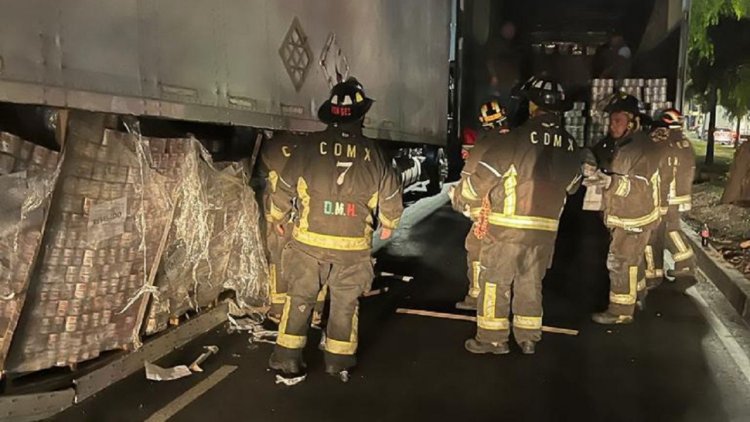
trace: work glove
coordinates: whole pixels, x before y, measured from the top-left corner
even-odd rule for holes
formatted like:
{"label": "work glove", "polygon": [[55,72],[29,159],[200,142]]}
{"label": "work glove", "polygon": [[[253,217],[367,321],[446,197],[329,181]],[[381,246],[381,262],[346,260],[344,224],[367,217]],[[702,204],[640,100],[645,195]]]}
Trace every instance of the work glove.
{"label": "work glove", "polygon": [[581,167],[581,173],[582,173],[584,177],[588,178],[594,176],[597,170],[597,166],[589,163],[583,163]]}
{"label": "work glove", "polygon": [[612,182],[612,177],[606,174],[600,170],[598,170],[591,176],[585,178],[582,184],[587,187],[600,187],[606,190],[609,188]]}

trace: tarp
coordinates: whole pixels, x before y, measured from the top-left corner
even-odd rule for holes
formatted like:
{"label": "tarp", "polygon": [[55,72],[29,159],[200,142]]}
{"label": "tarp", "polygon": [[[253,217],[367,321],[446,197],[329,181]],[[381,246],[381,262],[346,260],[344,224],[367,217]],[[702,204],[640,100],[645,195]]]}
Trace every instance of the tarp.
{"label": "tarp", "polygon": [[724,193],[721,200],[722,204],[732,204],[750,207],[750,142],[746,142],[735,152],[735,157],[731,166]]}
{"label": "tarp", "polygon": [[5,361],[24,302],[33,264],[40,246],[44,226],[49,208],[50,199],[58,173],[59,154],[8,133],[0,133],[0,190],[2,197],[0,204],[0,372],[4,369]]}

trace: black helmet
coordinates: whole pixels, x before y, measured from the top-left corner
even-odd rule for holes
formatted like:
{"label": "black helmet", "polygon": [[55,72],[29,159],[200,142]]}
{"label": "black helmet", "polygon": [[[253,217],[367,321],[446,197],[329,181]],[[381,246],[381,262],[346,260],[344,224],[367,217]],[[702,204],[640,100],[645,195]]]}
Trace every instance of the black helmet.
{"label": "black helmet", "polygon": [[532,78],[524,85],[528,99],[542,109],[547,111],[556,112],[566,111],[567,105],[565,93],[562,87],[558,82],[551,79],[543,78]]}
{"label": "black helmet", "polygon": [[350,77],[346,81],[336,84],[331,90],[329,99],[321,105],[318,111],[318,116],[321,121],[327,124],[342,123],[356,121],[364,117],[369,110],[374,101],[366,96],[362,86],[355,77]]}
{"label": "black helmet", "polygon": [[635,97],[625,93],[622,92],[615,94],[604,109],[605,112],[611,114],[617,112],[625,112],[631,114],[634,118],[640,115],[641,113],[639,100]]}
{"label": "black helmet", "polygon": [[494,99],[481,105],[479,119],[483,127],[488,128],[500,127],[506,123],[507,117],[507,113],[498,100]]}

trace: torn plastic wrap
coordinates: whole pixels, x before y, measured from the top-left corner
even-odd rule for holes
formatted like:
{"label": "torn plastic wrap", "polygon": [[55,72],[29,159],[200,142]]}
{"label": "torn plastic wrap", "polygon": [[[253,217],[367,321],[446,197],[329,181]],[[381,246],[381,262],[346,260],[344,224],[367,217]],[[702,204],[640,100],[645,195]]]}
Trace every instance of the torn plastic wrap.
{"label": "torn plastic wrap", "polygon": [[[223,170],[218,170],[198,142],[194,141],[189,151],[179,163],[180,171],[170,170],[172,176],[180,179],[175,189],[176,210],[170,231],[168,244],[156,281],[158,292],[152,300],[145,333],[150,334],[166,329],[170,318],[176,318],[191,310],[199,310],[213,304],[224,290],[234,290],[238,305],[242,307],[264,302],[267,296],[267,268],[258,229],[258,213],[253,191],[249,188],[238,164],[222,165]],[[169,151],[172,139],[165,142]]]}
{"label": "torn plastic wrap", "polygon": [[191,290],[198,279],[194,270],[198,261],[207,259],[210,230],[208,223],[208,203],[206,199],[205,184],[201,179],[199,169],[201,146],[193,139],[171,139],[145,138],[150,148],[153,168],[166,177],[169,191],[175,207],[174,217],[171,223],[167,242],[154,285],[157,289],[150,302],[145,332],[151,334],[161,331],[167,327],[169,319],[183,314],[192,304]]}
{"label": "torn plastic wrap", "polygon": [[224,217],[225,221],[223,236],[228,244],[232,245],[229,255],[228,266],[223,284],[224,288],[235,292],[235,298],[239,308],[248,312],[268,304],[269,298],[268,269],[259,225],[260,215],[254,192],[249,186],[248,179],[240,163],[218,163],[217,167],[222,169],[215,180],[217,190],[221,192],[224,199],[225,209]]}
{"label": "torn plastic wrap", "polygon": [[7,367],[9,371],[24,372],[74,364],[97,357],[102,351],[137,348],[140,344],[139,335],[146,304],[172,215],[172,207],[164,185],[164,179],[150,168],[144,146],[137,136],[105,129],[105,115],[79,112],[71,116],[58,186],[54,193],[43,243],[24,311],[12,344]]}
{"label": "torn plastic wrap", "polygon": [[52,192],[58,173],[59,153],[31,143],[8,133],[0,133],[0,191],[4,197],[0,204],[0,373],[4,368],[5,360],[23,307],[34,261],[40,246]]}

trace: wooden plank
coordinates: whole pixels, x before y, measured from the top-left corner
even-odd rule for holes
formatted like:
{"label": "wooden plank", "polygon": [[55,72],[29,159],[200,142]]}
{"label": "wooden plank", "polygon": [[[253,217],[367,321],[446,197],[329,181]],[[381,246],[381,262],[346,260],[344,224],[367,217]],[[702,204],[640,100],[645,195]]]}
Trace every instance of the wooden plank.
{"label": "wooden plank", "polygon": [[[474,316],[465,315],[448,313],[420,310],[402,308],[398,308],[395,313],[422,316],[463,321],[476,322],[476,317]],[[563,328],[548,326],[543,326],[542,329],[543,332],[576,336],[580,333],[578,330]]]}

